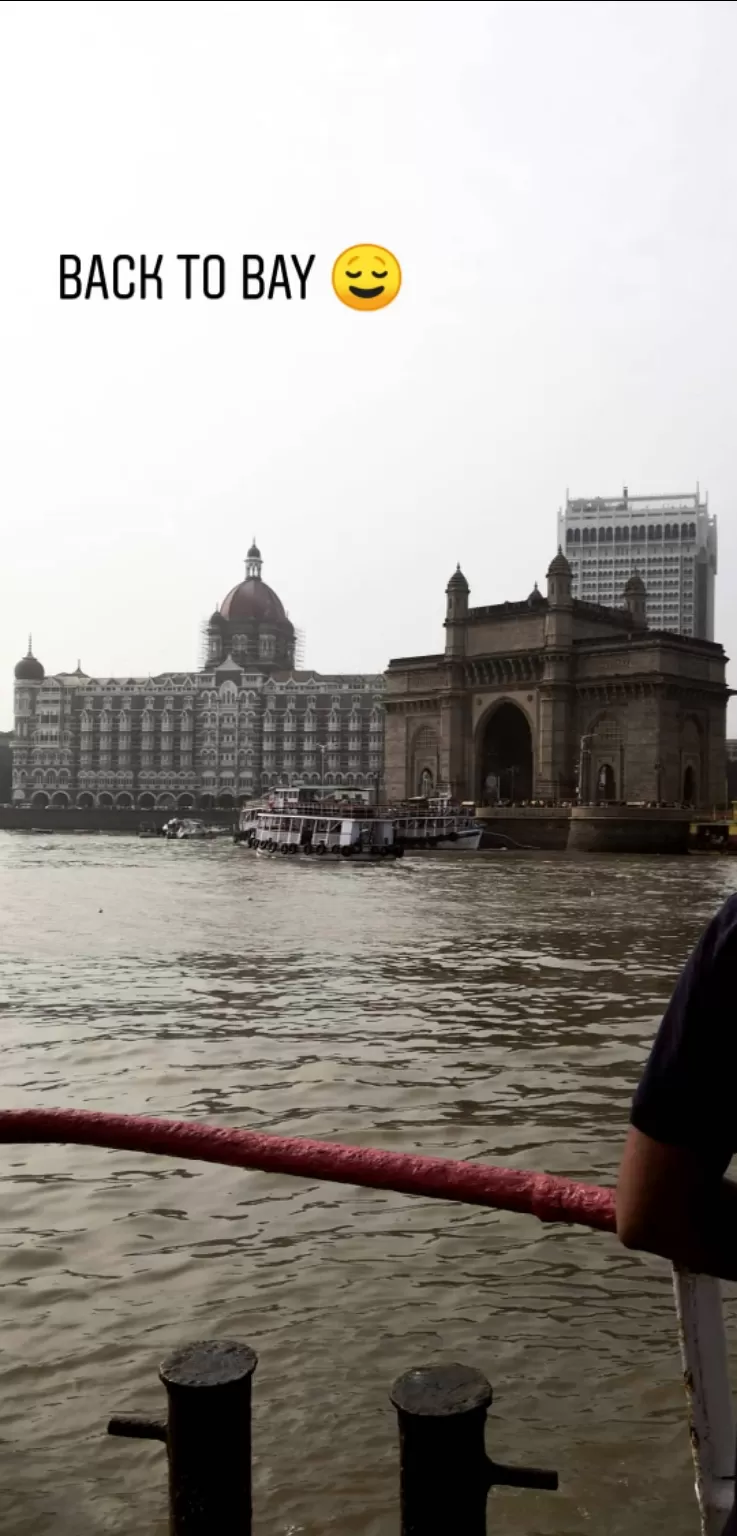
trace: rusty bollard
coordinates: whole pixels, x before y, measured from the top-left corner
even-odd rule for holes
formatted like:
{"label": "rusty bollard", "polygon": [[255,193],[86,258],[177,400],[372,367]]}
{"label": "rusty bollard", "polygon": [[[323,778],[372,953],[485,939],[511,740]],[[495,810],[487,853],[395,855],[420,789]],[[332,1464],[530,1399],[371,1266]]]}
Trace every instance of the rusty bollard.
{"label": "rusty bollard", "polygon": [[251,1380],[257,1364],[257,1356],[249,1347],[232,1341],[197,1343],[181,1349],[163,1361],[159,1373],[168,1395],[168,1419],[166,1424],[136,1416],[117,1416],[110,1420],[108,1434],[159,1440],[167,1444],[169,1469],[170,1536],[252,1536],[251,1477]]}
{"label": "rusty bollard", "polygon": [[481,1372],[458,1364],[412,1370],[396,1380],[390,1398],[398,1413],[400,1443],[401,1536],[477,1536],[486,1536],[486,1508],[488,1491],[494,1484],[555,1490],[558,1486],[557,1473],[533,1468],[513,1469],[491,1461],[485,1452],[485,1419],[492,1400],[492,1388]]}

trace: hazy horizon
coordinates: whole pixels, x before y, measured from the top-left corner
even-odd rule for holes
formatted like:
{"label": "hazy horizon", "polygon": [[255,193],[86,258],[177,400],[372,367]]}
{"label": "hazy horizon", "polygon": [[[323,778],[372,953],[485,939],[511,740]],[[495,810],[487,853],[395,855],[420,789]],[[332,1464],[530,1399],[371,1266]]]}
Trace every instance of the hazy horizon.
{"label": "hazy horizon", "polygon": [[[306,638],[305,665],[320,671],[379,672],[393,656],[441,650],[446,581],[460,560],[475,604],[521,598],[545,579],[567,486],[577,496],[703,491],[719,524],[715,638],[737,657],[736,470],[729,444],[735,405],[736,105],[732,80],[737,8],[713,3],[379,3],[354,13],[336,4],[65,3],[6,4],[0,15],[0,121],[6,146],[0,452],[5,577],[0,615],[0,729],[12,726],[12,673],[30,634],[46,670],[130,676],[196,667],[201,624],[239,578],[254,534],[264,555],[264,575]],[[59,301],[59,253],[164,255],[164,299]],[[373,315],[339,305],[329,283],[333,260],[352,240],[372,238],[396,253],[404,278],[397,301]],[[316,255],[305,299],[246,302],[237,293],[241,255]],[[229,285],[223,300],[183,299],[179,252],[225,256]]]}

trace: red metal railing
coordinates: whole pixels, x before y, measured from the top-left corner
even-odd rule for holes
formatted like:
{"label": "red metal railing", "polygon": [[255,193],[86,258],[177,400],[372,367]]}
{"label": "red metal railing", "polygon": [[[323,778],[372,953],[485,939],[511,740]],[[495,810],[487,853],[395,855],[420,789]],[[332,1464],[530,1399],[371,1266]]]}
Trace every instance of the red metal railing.
{"label": "red metal railing", "polygon": [[0,1143],[69,1143],[219,1163],[236,1167],[456,1201],[530,1214],[542,1221],[584,1225],[602,1231],[615,1230],[614,1194],[611,1190],[543,1174],[476,1163],[241,1130],[191,1122],[79,1110],[0,1110]]}

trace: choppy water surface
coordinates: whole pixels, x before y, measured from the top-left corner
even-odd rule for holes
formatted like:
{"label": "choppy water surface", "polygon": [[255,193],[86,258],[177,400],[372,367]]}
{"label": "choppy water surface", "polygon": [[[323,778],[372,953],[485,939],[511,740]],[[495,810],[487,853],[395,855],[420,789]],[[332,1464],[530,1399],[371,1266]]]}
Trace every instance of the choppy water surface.
{"label": "choppy water surface", "polygon": [[[259,1536],[388,1536],[396,1531],[396,1426],[387,1391],[399,1371],[430,1360],[460,1360],[483,1368],[496,1388],[489,1443],[499,1458],[558,1467],[560,1493],[496,1492],[492,1528],[527,1536],[693,1534],[696,1526],[668,1266],[622,1253],[613,1238],[541,1226],[532,1219],[213,1167],[74,1148],[0,1148],[0,1528],[17,1536],[164,1536],[166,1479],[163,1447],[104,1438],[110,1411],[160,1410],[157,1362],[181,1341],[232,1336],[253,1344],[261,1357],[255,1383],[255,1503]],[[390,869],[328,868],[255,860],[229,843],[174,845],[123,838],[0,835],[2,1105],[71,1105],[186,1116],[267,1130],[509,1163],[606,1183],[614,1180],[631,1091],[676,972],[704,921],[737,883],[737,865],[721,859],[408,858]]]}

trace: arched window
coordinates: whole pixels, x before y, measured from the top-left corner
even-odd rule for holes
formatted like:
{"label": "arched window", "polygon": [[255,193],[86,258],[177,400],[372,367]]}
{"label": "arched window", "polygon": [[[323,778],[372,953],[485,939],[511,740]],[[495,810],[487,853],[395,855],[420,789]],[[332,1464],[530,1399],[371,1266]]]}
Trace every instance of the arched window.
{"label": "arched window", "polygon": [[614,770],[610,763],[605,763],[600,766],[597,778],[597,801],[613,801],[616,796],[616,786]]}
{"label": "arched window", "polygon": [[613,542],[613,530],[611,526],[606,529],[605,538],[607,543]]}
{"label": "arched window", "polygon": [[573,530],[569,527],[566,532],[566,543],[570,545],[573,541]]}
{"label": "arched window", "polygon": [[411,774],[412,794],[428,794],[427,789],[421,787],[423,783],[430,783],[433,788],[437,783],[439,771],[438,740],[436,731],[430,727],[422,727],[417,733],[412,743],[412,770]]}
{"label": "arched window", "polygon": [[574,539],[575,543],[581,543],[581,531],[578,527],[574,531]]}

